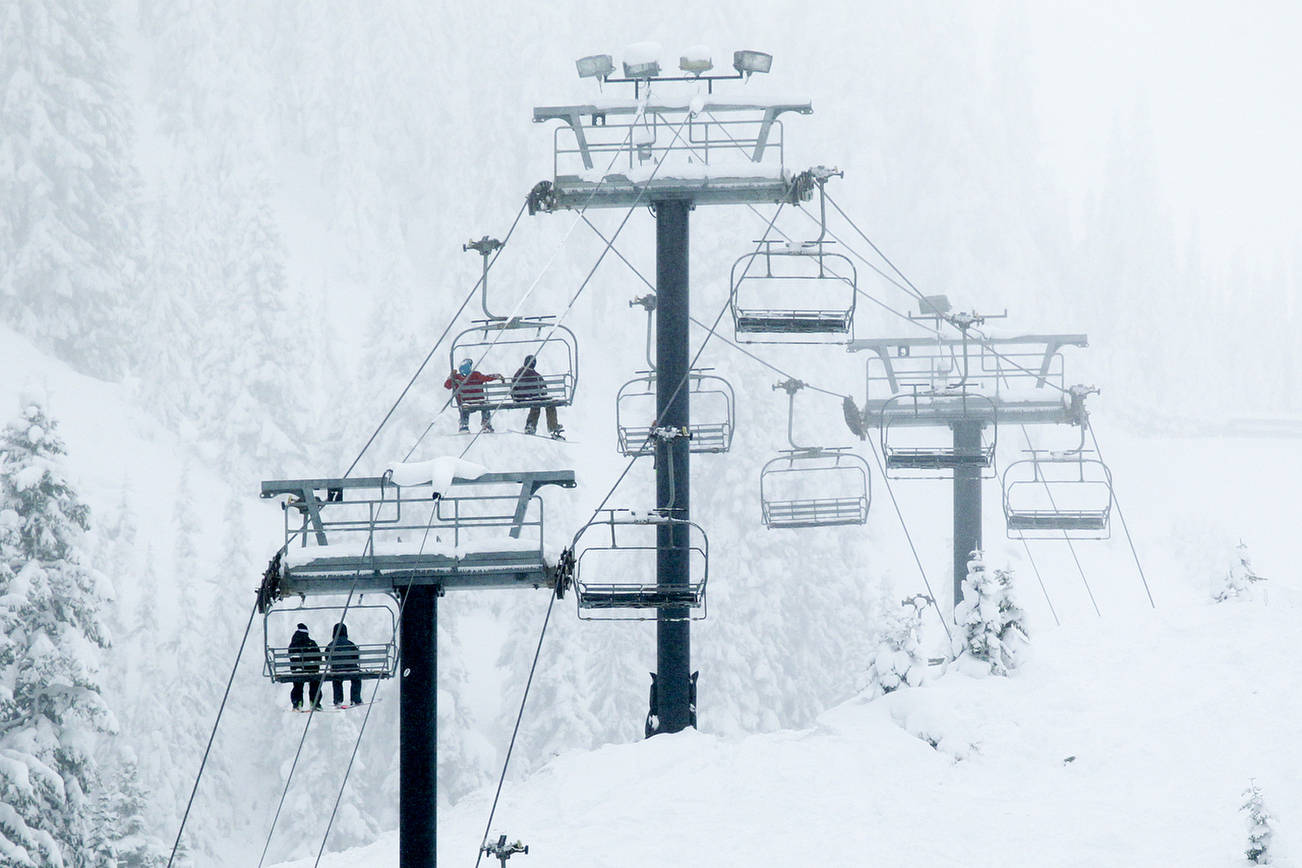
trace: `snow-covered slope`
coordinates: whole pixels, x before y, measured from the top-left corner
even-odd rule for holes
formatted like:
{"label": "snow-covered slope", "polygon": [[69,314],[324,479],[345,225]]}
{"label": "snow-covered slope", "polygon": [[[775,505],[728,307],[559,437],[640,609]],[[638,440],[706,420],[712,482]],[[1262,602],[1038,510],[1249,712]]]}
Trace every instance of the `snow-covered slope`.
{"label": "snow-covered slope", "polygon": [[[976,866],[1230,866],[1245,843],[1239,795],[1254,777],[1283,821],[1280,843],[1296,851],[1302,840],[1290,818],[1301,809],[1302,753],[1290,723],[1302,718],[1294,655],[1302,636],[1298,605],[1275,594],[1269,602],[1188,605],[1147,615],[1081,623],[1039,637],[1030,663],[1014,677],[976,679],[952,671],[923,688],[900,691],[873,702],[854,699],[822,715],[814,728],[731,739],[692,732],[561,756],[527,781],[506,789],[493,827],[530,844],[530,853],[511,862],[525,868],[556,866],[810,866],[815,865]],[[466,799],[440,818],[441,862],[469,865],[487,817],[491,789]],[[391,834],[369,847],[325,858],[323,866],[396,865],[396,837]]]}

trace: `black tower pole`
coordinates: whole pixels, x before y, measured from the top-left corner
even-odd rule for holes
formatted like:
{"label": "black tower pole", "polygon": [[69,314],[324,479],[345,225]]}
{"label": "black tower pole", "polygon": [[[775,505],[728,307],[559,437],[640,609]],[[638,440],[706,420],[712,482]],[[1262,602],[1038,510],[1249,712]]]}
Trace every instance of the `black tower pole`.
{"label": "black tower pole", "polygon": [[433,868],[436,864],[437,684],[437,610],[438,588],[434,586],[412,586],[405,592],[401,618],[399,852],[399,868]]}
{"label": "black tower pole", "polygon": [[[656,334],[657,366],[657,415],[662,428],[687,429],[690,423],[689,402],[689,218],[690,202],[683,200],[656,202],[657,322]],[[690,625],[688,609],[661,609],[657,620],[656,732],[678,732],[692,724],[690,713]],[[657,439],[655,446],[657,506],[675,518],[689,519],[689,442],[686,436]],[[662,586],[690,584],[690,529],[685,525],[657,527],[657,582]]]}
{"label": "black tower pole", "polygon": [[967,573],[967,564],[971,552],[981,548],[982,532],[981,498],[982,484],[982,467],[975,461],[981,453],[982,422],[978,421],[962,421],[953,424],[953,443],[956,454],[969,460],[960,462],[954,471],[953,509],[954,607],[962,600],[962,582]]}

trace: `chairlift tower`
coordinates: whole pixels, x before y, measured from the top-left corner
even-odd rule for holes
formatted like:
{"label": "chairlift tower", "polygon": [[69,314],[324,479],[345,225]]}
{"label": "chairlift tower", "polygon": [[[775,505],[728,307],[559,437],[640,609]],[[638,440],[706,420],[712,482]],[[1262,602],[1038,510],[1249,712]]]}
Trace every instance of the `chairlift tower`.
{"label": "chairlift tower", "polygon": [[[998,427],[1007,425],[1088,424],[1082,387],[1066,388],[1062,352],[1065,346],[1087,347],[1085,334],[1032,334],[1009,337],[983,337],[970,332],[992,317],[965,312],[953,313],[945,296],[925,296],[920,313],[909,318],[933,323],[936,337],[853,339],[847,345],[850,352],[868,351],[865,401],[861,411],[865,429],[878,429],[886,472],[899,478],[953,478],[953,605],[960,603],[970,553],[982,547],[982,480],[994,477],[995,445]],[[950,441],[903,447],[897,444],[902,433],[926,429],[950,429]],[[957,328],[959,337],[941,337],[942,322]],[[1059,527],[1068,519],[1060,515],[1041,520]]]}
{"label": "chairlift tower", "polygon": [[399,676],[400,691],[399,868],[432,868],[436,865],[437,805],[437,600],[447,592],[506,588],[564,590],[563,572],[544,558],[544,512],[538,489],[552,485],[574,488],[573,470],[457,475],[469,469],[458,465],[435,485],[442,472],[435,465],[455,459],[438,459],[404,468],[398,481],[393,470],[379,477],[272,480],[261,483],[262,498],[283,497],[284,542],[265,572],[258,593],[258,610],[269,617],[279,601],[294,597],[349,596],[348,612],[360,607],[361,594],[383,594],[400,613],[394,655],[392,632],[386,645],[361,645],[357,669],[335,670],[326,654],[318,672],[304,674],[300,652],[274,646],[268,631],[264,671],[277,683],[333,678],[377,678]]}
{"label": "chairlift tower", "polygon": [[662,593],[644,595],[657,620],[657,663],[647,733],[676,732],[695,724],[690,653],[690,609],[666,603],[691,586],[690,451],[691,404],[689,333],[689,215],[698,205],[797,203],[809,199],[817,184],[812,170],[796,173],[785,164],[782,115],[812,113],[809,101],[775,101],[715,94],[715,83],[748,79],[753,73],[770,71],[771,55],[743,50],[733,53],[734,74],[708,74],[713,65],[708,53],[694,48],[679,60],[683,76],[660,76],[659,46],[643,44],[626,49],[622,77],[613,77],[615,66],[611,55],[594,55],[576,61],[580,78],[595,78],[600,85],[631,85],[634,99],[609,98],[583,103],[535,107],[534,122],[561,121],[553,136],[553,177],[536,184],[529,196],[530,214],[568,209],[650,207],[656,218],[656,291],[655,382],[657,422],[653,431],[658,513],[668,520],[656,526],[656,579]]}

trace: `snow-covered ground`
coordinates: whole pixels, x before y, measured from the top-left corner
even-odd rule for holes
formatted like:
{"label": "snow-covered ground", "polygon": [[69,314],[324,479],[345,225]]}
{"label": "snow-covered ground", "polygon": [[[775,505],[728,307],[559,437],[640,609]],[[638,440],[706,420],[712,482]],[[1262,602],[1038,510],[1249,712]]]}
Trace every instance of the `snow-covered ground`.
{"label": "snow-covered ground", "polygon": [[[1242,790],[1255,778],[1282,822],[1280,844],[1298,853],[1302,754],[1294,730],[1302,712],[1295,653],[1302,636],[1295,596],[1275,592],[1268,603],[1192,604],[1134,616],[1085,621],[1037,636],[1032,661],[1013,677],[976,679],[954,671],[919,689],[901,691],[872,702],[856,698],[825,713],[813,728],[729,739],[693,732],[560,756],[527,781],[505,789],[493,827],[528,842],[531,852],[510,862],[522,867],[683,865],[736,866],[875,865],[910,866],[1236,866],[1247,837],[1239,811]],[[491,789],[466,799],[440,817],[441,862],[469,865],[487,818]],[[369,847],[327,857],[323,867],[396,864],[396,835],[390,834]],[[308,859],[284,867],[306,868]]]}

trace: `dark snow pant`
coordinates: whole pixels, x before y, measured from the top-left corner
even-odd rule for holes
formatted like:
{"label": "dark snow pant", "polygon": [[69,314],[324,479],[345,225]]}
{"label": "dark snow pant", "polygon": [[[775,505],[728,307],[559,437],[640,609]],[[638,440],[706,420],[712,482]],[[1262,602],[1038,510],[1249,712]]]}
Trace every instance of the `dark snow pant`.
{"label": "dark snow pant", "polygon": [[[350,682],[350,704],[357,705],[362,703],[361,679],[357,678],[348,679]],[[332,679],[333,704],[337,706],[343,704],[343,696],[344,692],[343,687],[345,679],[340,678]]]}
{"label": "dark snow pant", "polygon": [[[470,416],[474,411],[473,409],[465,406],[459,406],[460,420],[460,429],[468,429]],[[479,410],[481,417],[481,427],[491,427],[491,412],[488,408]]]}
{"label": "dark snow pant", "polygon": [[[291,703],[293,708],[298,709],[302,707],[304,682],[294,682],[291,688]],[[311,681],[306,682],[309,688],[309,693],[310,701],[315,705],[319,705],[320,701],[321,687],[319,680],[314,677]]]}
{"label": "dark snow pant", "polygon": [[548,431],[554,433],[560,429],[555,406],[549,405],[544,408],[536,406],[530,408],[526,421],[526,431],[531,432],[536,431],[537,426],[540,414],[540,410],[545,409]]}

